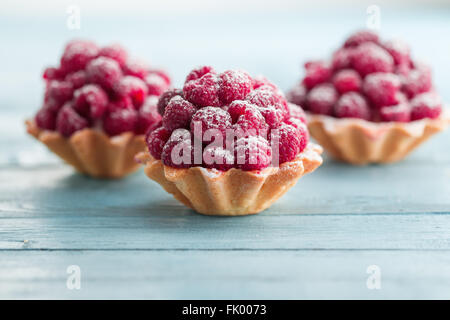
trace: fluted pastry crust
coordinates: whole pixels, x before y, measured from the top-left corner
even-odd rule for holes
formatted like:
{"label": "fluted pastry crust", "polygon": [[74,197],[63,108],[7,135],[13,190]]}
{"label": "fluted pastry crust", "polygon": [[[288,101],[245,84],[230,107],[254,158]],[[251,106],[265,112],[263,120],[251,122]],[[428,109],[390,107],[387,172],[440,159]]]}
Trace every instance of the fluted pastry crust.
{"label": "fluted pastry crust", "polygon": [[184,204],[200,213],[208,215],[234,216],[241,215],[256,214],[269,207],[289,189],[294,186],[300,177],[315,170],[322,162],[321,154],[323,148],[314,144],[309,144],[307,148],[292,161],[281,164],[280,167],[269,167],[261,171],[244,171],[233,168],[225,172],[213,169],[194,167],[187,169],[178,169],[164,165],[160,160],[156,160],[147,152],[141,153],[136,157],[139,162],[145,164],[145,172],[147,176],[158,183],[178,200]]}
{"label": "fluted pastry crust", "polygon": [[433,135],[445,129],[450,122],[449,112],[446,109],[438,119],[425,119],[408,123],[394,122],[376,123],[358,119],[354,119],[348,118],[340,119],[322,115],[308,114],[308,128],[312,137],[321,144],[328,153],[335,158],[356,165],[365,165],[371,163],[391,163],[401,160],[421,144]]}
{"label": "fluted pastry crust", "polygon": [[74,167],[77,171],[94,177],[103,178],[121,178],[133,172],[139,168],[139,164],[134,159],[135,155],[146,148],[144,135],[136,135],[130,131],[117,136],[110,137],[100,130],[90,129],[84,129],[74,133],[71,137],[67,138],[54,131],[41,130],[33,121],[26,121],[27,132],[45,145],[66,162]]}

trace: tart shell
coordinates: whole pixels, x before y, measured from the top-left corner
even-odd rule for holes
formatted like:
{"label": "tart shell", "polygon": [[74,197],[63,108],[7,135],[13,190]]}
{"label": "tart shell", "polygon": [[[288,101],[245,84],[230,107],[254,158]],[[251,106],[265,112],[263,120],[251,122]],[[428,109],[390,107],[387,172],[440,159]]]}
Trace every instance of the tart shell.
{"label": "tart shell", "polygon": [[71,137],[67,138],[57,132],[44,130],[40,129],[34,121],[26,121],[27,132],[45,145],[66,162],[75,168],[78,172],[98,178],[121,178],[135,171],[139,168],[139,164],[134,160],[135,155],[146,149],[145,136],[127,132],[117,136],[110,137],[101,131],[93,129],[84,129],[74,133]]}
{"label": "tart shell", "polygon": [[445,110],[438,119],[425,119],[408,123],[394,122],[376,123],[358,119],[345,118],[345,119],[334,118],[329,116],[308,114],[308,128],[312,137],[321,144],[330,155],[336,159],[356,165],[364,165],[372,163],[391,163],[402,160],[411,152],[433,135],[445,129],[450,122],[449,111]]}
{"label": "tart shell", "polygon": [[314,144],[309,144],[307,148],[292,161],[281,164],[280,167],[269,167],[261,171],[244,171],[233,168],[225,172],[213,169],[198,167],[193,167],[186,169],[175,168],[164,165],[161,160],[156,160],[147,152],[140,153],[135,159],[145,165],[144,169],[147,176],[158,183],[178,200],[187,206],[202,214],[208,215],[231,216],[246,215],[259,213],[271,205],[296,183],[300,177],[315,170],[322,162],[321,154],[323,148]]}

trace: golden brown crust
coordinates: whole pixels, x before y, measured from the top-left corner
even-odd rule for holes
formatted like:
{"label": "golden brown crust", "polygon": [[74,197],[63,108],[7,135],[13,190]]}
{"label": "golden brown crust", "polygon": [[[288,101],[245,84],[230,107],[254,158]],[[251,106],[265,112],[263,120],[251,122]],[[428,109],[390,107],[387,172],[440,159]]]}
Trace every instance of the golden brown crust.
{"label": "golden brown crust", "polygon": [[84,129],[75,133],[69,138],[65,138],[57,132],[42,130],[32,121],[26,121],[27,132],[45,145],[66,162],[74,167],[77,171],[94,177],[103,178],[120,178],[133,172],[139,168],[139,164],[135,163],[134,156],[145,149],[145,139],[144,135],[136,135],[130,132],[124,133],[114,137],[107,136],[104,132],[92,129]]}
{"label": "golden brown crust", "polygon": [[170,193],[179,201],[200,213],[208,215],[215,215],[230,216],[255,214],[269,207],[290,188],[295,185],[300,177],[315,170],[322,162],[321,154],[323,149],[317,145],[311,144],[294,160],[283,164],[279,167],[270,167],[260,171],[244,171],[233,168],[225,172],[198,167],[194,167],[187,169],[179,169],[166,166],[159,160],[154,159],[147,152],[141,153],[136,157],[138,161],[145,164],[145,172],[149,178],[159,183],[166,191]]}
{"label": "golden brown crust", "polygon": [[433,135],[445,129],[450,122],[447,110],[437,119],[427,119],[406,123],[394,122],[380,123],[376,123],[358,119],[340,119],[329,117],[330,116],[308,114],[308,128],[312,137],[321,144],[326,151],[335,158],[356,165],[365,165],[371,163],[391,163],[401,160],[417,147]]}

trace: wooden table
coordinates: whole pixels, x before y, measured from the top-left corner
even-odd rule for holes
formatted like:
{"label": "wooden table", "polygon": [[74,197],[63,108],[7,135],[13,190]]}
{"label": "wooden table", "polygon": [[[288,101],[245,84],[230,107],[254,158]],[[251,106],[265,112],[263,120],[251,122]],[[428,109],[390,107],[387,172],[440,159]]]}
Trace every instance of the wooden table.
{"label": "wooden table", "polygon": [[[175,61],[172,49],[167,55],[154,44],[141,44],[142,34],[132,33],[133,28],[114,30],[114,19],[106,20],[92,28],[90,19],[79,33],[54,28],[61,20],[1,19],[0,32],[9,49],[1,82],[0,139],[0,298],[55,298],[59,299],[98,298],[222,299],[376,298],[450,298],[450,131],[437,136],[402,163],[384,166],[352,167],[329,159],[314,173],[305,177],[275,205],[259,215],[235,218],[204,217],[180,205],[140,171],[126,179],[113,181],[96,180],[73,173],[72,169],[62,164],[24,133],[23,120],[35,110],[41,98],[42,84],[37,76],[42,65],[56,60],[56,50],[68,37],[89,35],[96,39],[121,39],[131,47],[154,52],[160,63],[168,65],[178,85],[192,64],[203,63],[191,58],[198,55],[207,62],[224,65],[224,55],[234,63],[242,57],[244,68],[265,72],[285,89],[300,76],[293,62],[306,59],[302,42],[293,43],[289,38],[297,32],[306,37],[309,30],[316,30],[318,37],[333,39],[336,46],[339,38],[354,27],[338,25],[342,15],[326,21],[336,27],[336,39],[313,17],[298,21],[294,15],[288,15],[281,28],[285,26],[288,34],[277,39],[278,48],[290,48],[278,69],[273,66],[276,49],[272,47],[255,58],[224,54],[220,57],[187,46],[186,55]],[[438,12],[429,15],[421,24],[413,19],[419,12],[395,23],[388,19],[386,24],[409,37],[413,45],[435,43],[420,32],[426,25],[428,31],[438,29],[444,34],[450,31],[448,16]],[[448,55],[444,58],[432,48],[417,45],[419,51],[428,53],[437,71],[437,81],[445,99],[449,99],[450,85],[442,70],[448,70]],[[77,265],[81,272],[81,289],[68,289],[66,283],[68,278],[67,267]],[[370,272],[379,271],[381,289],[370,289]],[[324,53],[323,43],[312,41],[306,52]],[[17,63],[31,54],[33,45],[35,55],[25,64]],[[154,36],[160,44],[166,45],[165,36]],[[30,23],[35,29],[20,28],[21,23]],[[13,36],[1,26],[11,27],[16,32]],[[239,34],[240,23],[229,32]],[[175,32],[167,23],[166,33]],[[285,16],[275,17],[274,25]],[[200,38],[194,38],[195,45],[201,44]],[[151,20],[146,26],[158,23]]]}

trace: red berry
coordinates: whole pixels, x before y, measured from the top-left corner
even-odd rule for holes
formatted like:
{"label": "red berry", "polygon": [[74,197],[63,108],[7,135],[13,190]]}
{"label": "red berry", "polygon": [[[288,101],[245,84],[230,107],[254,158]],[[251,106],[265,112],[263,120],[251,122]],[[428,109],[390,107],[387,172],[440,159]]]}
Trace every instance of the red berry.
{"label": "red berry", "polygon": [[328,62],[322,61],[316,61],[305,64],[306,74],[304,78],[302,83],[307,89],[311,89],[316,86],[320,84],[328,81],[331,75],[331,68]]}
{"label": "red berry", "polygon": [[66,81],[62,81],[52,80],[48,83],[46,95],[47,100],[48,99],[52,99],[56,102],[57,102],[59,106],[61,106],[67,101],[71,99],[73,95],[73,87],[71,83]]}
{"label": "red berry", "polygon": [[287,100],[292,103],[297,105],[303,107],[305,106],[306,98],[307,91],[305,87],[300,83],[290,90],[287,95]]}
{"label": "red berry", "polygon": [[152,130],[160,123],[162,119],[161,115],[157,112],[157,104],[158,98],[153,96],[149,96],[143,105],[139,110],[138,115],[138,121],[136,129],[136,134],[145,134],[147,131]]}
{"label": "red berry", "polygon": [[70,101],[62,107],[57,116],[56,121],[56,130],[62,135],[66,137],[70,136],[75,132],[83,129],[88,127],[89,125],[88,121],[75,112],[75,111],[72,107]]}
{"label": "red berry", "polygon": [[127,59],[128,55],[125,49],[119,44],[111,44],[100,49],[99,54],[99,56],[107,57],[112,59],[118,62],[121,67],[125,66]]}
{"label": "red berry", "polygon": [[102,90],[100,86],[92,84],[88,84],[79,89],[76,90],[74,96],[74,102],[73,106],[76,111],[81,115],[87,118],[92,119],[100,119],[103,115],[107,109],[108,101],[108,97],[104,91]]}
{"label": "red berry", "polygon": [[356,32],[347,38],[347,39],[344,44],[344,47],[353,47],[358,46],[363,43],[369,42],[378,43],[379,41],[379,36],[375,33],[371,31],[366,30],[363,30]]}
{"label": "red berry", "polygon": [[265,121],[270,128],[276,128],[281,124],[284,119],[286,119],[286,115],[279,109],[275,109],[277,108],[270,106],[266,108],[259,108],[260,113],[262,114],[265,120]]}
{"label": "red berry", "polygon": [[104,118],[103,127],[104,130],[108,135],[113,136],[118,135],[125,132],[135,132],[137,124],[138,118],[138,112],[133,109],[118,109],[115,111],[107,113],[106,117]]}
{"label": "red berry", "polygon": [[273,83],[269,81],[266,77],[259,75],[260,76],[253,77],[252,80],[252,87],[253,89],[257,89],[263,86],[267,86],[271,87],[276,90],[277,88]]}
{"label": "red berry", "polygon": [[153,68],[148,70],[148,75],[155,74],[159,76],[164,79],[165,82],[167,86],[170,86],[171,82],[171,78],[170,77],[166,71],[162,69],[155,69]]}
{"label": "red berry", "polygon": [[359,74],[355,71],[351,69],[343,69],[336,73],[333,78],[333,83],[338,92],[341,94],[351,91],[359,91],[361,87],[362,80]]}
{"label": "red berry", "polygon": [[405,102],[401,103],[397,104],[399,105],[392,106],[388,106],[382,107],[379,111],[381,121],[388,122],[409,122],[410,120],[411,111],[409,105]]}
{"label": "red berry", "polygon": [[[190,125],[191,132],[203,142],[208,142],[215,139],[204,138],[206,131],[211,129],[216,131],[211,131],[207,133],[211,138],[215,136],[215,134],[220,133],[223,141],[226,136],[226,130],[232,127],[232,120],[230,114],[222,109],[215,107],[206,107],[198,110],[195,113],[192,117]],[[201,132],[197,132],[198,128],[201,128]]]}
{"label": "red berry", "polygon": [[290,116],[290,118],[292,118],[298,119],[302,122],[306,124],[307,123],[305,111],[298,105],[294,105],[296,104],[289,103],[288,105]]}
{"label": "red berry", "polygon": [[337,92],[333,86],[329,84],[323,84],[314,88],[308,93],[307,98],[307,103],[308,109],[312,112],[317,114],[332,115],[333,111],[334,104],[335,104],[338,98]]}
{"label": "red berry", "polygon": [[159,97],[158,106],[158,112],[162,115],[163,115],[166,107],[169,102],[172,98],[176,96],[180,96],[183,97],[183,91],[180,89],[171,89],[166,91]]}
{"label": "red berry", "polygon": [[292,161],[298,154],[304,150],[307,144],[307,135],[304,133],[307,132],[290,125],[284,124],[278,128],[271,131],[270,135],[270,139],[272,147],[276,149],[276,143],[278,146],[278,152],[279,158],[278,160],[280,164],[285,162]]}
{"label": "red berry", "polygon": [[442,103],[440,97],[434,92],[428,92],[417,95],[410,101],[411,107],[411,121],[427,118],[435,119],[439,117],[442,111]]}
{"label": "red berry", "polygon": [[126,96],[124,97],[118,97],[115,99],[109,102],[108,107],[107,105],[108,112],[112,112],[116,111],[120,109],[135,109],[130,97]]}
{"label": "red berry", "polygon": [[208,73],[212,73],[215,74],[215,70],[212,67],[208,66],[200,66],[200,67],[193,69],[187,76],[185,80],[185,84],[186,83],[192,80],[196,80],[200,78],[204,75]]}
{"label": "red berry", "polygon": [[403,78],[403,85],[402,90],[407,94],[409,98],[411,98],[421,93],[427,92],[431,90],[432,86],[432,76],[431,71],[429,67],[424,65],[420,65],[409,72],[407,76]]}
{"label": "red berry", "polygon": [[171,99],[166,107],[162,120],[163,126],[172,131],[178,128],[185,128],[189,127],[191,119],[196,110],[195,106],[188,101],[179,96],[176,96]]}
{"label": "red berry", "polygon": [[147,145],[150,153],[155,159],[160,160],[162,151],[171,134],[171,132],[162,126],[152,131],[148,131],[146,138]]}
{"label": "red berry", "polygon": [[394,60],[395,65],[405,65],[410,63],[410,49],[408,45],[404,42],[396,39],[397,40],[390,40],[383,43],[383,47],[390,53]]}
{"label": "red berry", "polygon": [[96,44],[92,42],[88,41],[80,40],[75,40],[70,42],[66,45],[65,49],[60,61],[62,70],[66,73],[74,72],[80,70],[84,69],[88,63],[98,55],[99,50]]}
{"label": "red berry", "polygon": [[226,149],[222,147],[214,146],[209,146],[204,149],[203,154],[203,161],[204,167],[209,168],[218,169],[216,170],[226,171],[232,168],[234,163],[234,157],[233,153]]}
{"label": "red berry", "polygon": [[85,71],[84,70],[80,70],[73,73],[68,74],[65,78],[65,82],[66,81],[72,84],[72,87],[75,89],[81,88],[83,86],[87,83],[87,76]]}
{"label": "red berry", "polygon": [[288,117],[289,113],[286,99],[278,89],[265,85],[252,91],[247,95],[246,100],[255,105],[259,107],[264,108],[273,107],[279,110],[283,113],[285,117]]}
{"label": "red berry", "polygon": [[111,91],[114,87],[120,80],[122,76],[122,72],[120,67],[118,63],[114,60],[106,57],[99,57],[89,62],[86,68],[87,75],[90,82],[97,84],[107,91]]}
{"label": "red berry", "polygon": [[194,165],[193,160],[193,153],[192,142],[191,136],[188,130],[184,129],[177,129],[173,131],[171,136],[164,146],[162,151],[161,158],[162,162],[166,165],[177,168],[188,168]]}
{"label": "red berry", "polygon": [[375,44],[371,42],[367,42],[360,45],[355,51],[352,55],[352,64],[355,70],[363,77],[371,73],[380,72],[392,72],[394,68],[394,62],[392,57],[386,50]]}
{"label": "red berry", "polygon": [[168,85],[165,79],[159,75],[154,73],[150,74],[145,77],[145,81],[148,89],[148,94],[150,95],[154,95],[159,96],[165,91],[168,89]]}
{"label": "red berry", "polygon": [[356,92],[349,92],[342,95],[337,102],[334,109],[335,116],[339,118],[358,118],[366,120],[370,120],[371,116],[371,112],[368,104],[364,97],[360,94]]}
{"label": "red berry", "polygon": [[219,97],[223,104],[227,104],[235,100],[243,100],[252,89],[252,79],[247,73],[242,71],[229,70],[224,72],[219,75],[219,82],[220,84],[218,92]]}
{"label": "red berry", "polygon": [[396,75],[392,73],[374,73],[369,75],[365,78],[363,86],[364,92],[372,103],[377,107],[395,105],[399,102],[397,99],[397,93],[399,92],[401,84],[400,78]]}
{"label": "red berry", "polygon": [[259,136],[253,136],[249,137],[243,137],[239,139],[235,143],[235,158],[236,164],[238,168],[245,171],[262,170],[270,165],[272,161],[272,150],[267,140]]}
{"label": "red berry", "polygon": [[233,129],[235,130],[235,134],[240,137],[246,136],[259,135],[265,135],[267,131],[268,127],[264,117],[256,106],[246,101],[235,100],[231,103],[228,110],[234,124]]}
{"label": "red berry", "polygon": [[144,80],[148,73],[148,69],[149,69],[145,62],[142,61],[137,59],[130,59],[132,60],[127,60],[127,61],[123,67],[123,73],[126,75],[134,76],[140,78]]}
{"label": "red berry", "polygon": [[115,91],[119,97],[129,96],[135,108],[139,109],[143,105],[144,101],[147,96],[148,90],[146,84],[139,78],[132,76],[126,76],[121,78],[116,87],[115,86]]}
{"label": "red berry", "polygon": [[50,109],[48,108],[42,107],[36,114],[35,118],[35,122],[39,128],[46,130],[55,130],[56,126],[56,113]]}
{"label": "red berry", "polygon": [[351,68],[352,62],[352,57],[354,50],[354,48],[341,48],[334,52],[334,53],[332,57],[331,65],[333,70],[337,70]]}
{"label": "red berry", "polygon": [[189,101],[199,107],[213,106],[217,107],[221,105],[220,100],[218,94],[219,89],[218,78],[216,74],[211,73],[207,73],[200,78],[186,82],[183,88],[183,92],[185,99]]}
{"label": "red berry", "polygon": [[49,67],[45,69],[43,73],[43,79],[48,80],[46,81],[53,80],[62,80],[64,77],[64,72],[61,70],[57,68],[51,67]]}

